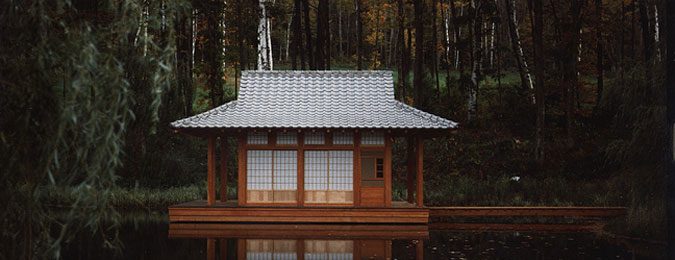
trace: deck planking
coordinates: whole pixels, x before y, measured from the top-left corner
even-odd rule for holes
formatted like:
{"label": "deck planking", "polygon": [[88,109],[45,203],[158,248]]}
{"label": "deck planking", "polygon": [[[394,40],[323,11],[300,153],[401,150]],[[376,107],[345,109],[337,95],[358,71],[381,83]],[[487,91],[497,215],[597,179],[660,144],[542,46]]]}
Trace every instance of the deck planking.
{"label": "deck planking", "polygon": [[304,207],[284,206],[273,207],[265,206],[237,206],[237,201],[217,202],[211,206],[207,206],[206,201],[200,200],[180,204],[169,207],[169,222],[243,222],[282,223],[351,223],[428,224],[429,210],[425,208],[418,208],[404,202],[393,203],[391,208],[372,208],[325,206]]}

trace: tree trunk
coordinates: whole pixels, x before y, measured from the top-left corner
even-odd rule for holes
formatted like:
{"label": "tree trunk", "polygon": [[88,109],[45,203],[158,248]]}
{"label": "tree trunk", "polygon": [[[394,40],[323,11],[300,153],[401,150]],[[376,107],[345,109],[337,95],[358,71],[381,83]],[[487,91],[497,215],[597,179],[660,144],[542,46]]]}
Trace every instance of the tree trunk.
{"label": "tree trunk", "polygon": [[362,12],[362,4],[361,0],[355,0],[355,13],[356,17],[357,37],[357,42],[356,46],[357,56],[357,69],[362,71],[363,67],[363,35]]}
{"label": "tree trunk", "polygon": [[292,67],[294,70],[298,68],[297,63],[297,59],[300,55],[300,66],[303,71],[305,68],[305,62],[303,49],[301,23],[302,25],[302,16],[301,12],[302,6],[301,0],[294,0],[293,17],[292,21],[293,35],[292,52],[291,50]]}
{"label": "tree trunk", "polygon": [[[521,82],[521,88],[529,92],[533,89],[533,83],[530,74],[526,59],[523,52],[519,35],[518,28],[518,24],[516,15],[515,10],[515,0],[504,0],[506,8],[506,14],[508,17],[507,21],[508,21],[509,32],[511,40],[511,44],[519,71]],[[531,99],[534,101],[534,98]]]}
{"label": "tree trunk", "polygon": [[312,34],[310,26],[311,19],[310,18],[310,8],[308,0],[302,0],[302,4],[304,16],[304,20],[305,38],[306,48],[303,52],[307,52],[307,58],[309,69],[313,70],[316,69],[316,65],[313,53],[314,51],[312,44]]}
{"label": "tree trunk", "polygon": [[267,14],[266,8],[267,0],[259,0],[259,6],[261,11],[259,20],[258,29],[258,45],[257,52],[258,50],[257,69],[260,70],[273,70],[273,61],[271,41],[271,36],[270,23]]}
{"label": "tree trunk", "polygon": [[285,37],[285,47],[284,60],[287,61],[289,60],[290,54],[290,37],[291,26],[293,22],[293,16],[291,16],[287,25]]}
{"label": "tree trunk", "polygon": [[[459,70],[460,73],[462,73],[461,65],[460,52],[459,47],[458,49],[458,44],[460,40],[461,33],[461,29],[458,22],[456,13],[456,9],[455,5],[454,0],[449,0],[450,4],[450,8],[453,24],[453,28],[454,32],[453,36],[454,44],[453,42],[454,56],[454,65],[455,69]],[[463,15],[463,7],[462,7],[460,15]]]}
{"label": "tree trunk", "polygon": [[[449,12],[445,12],[445,8],[441,8],[441,16],[443,20],[445,38],[444,43],[445,56],[446,72],[446,76],[445,80],[446,90],[447,95],[449,96],[450,92],[450,35],[450,27],[449,29],[450,23],[450,16]],[[440,0],[442,4],[444,0]]]}
{"label": "tree trunk", "polygon": [[424,97],[424,79],[423,81],[424,75],[424,35],[425,13],[424,1],[414,1],[415,29],[415,50],[414,73],[414,104],[416,107],[425,108],[426,104]]}
{"label": "tree trunk", "polygon": [[342,11],[339,7],[339,4],[338,7],[338,57],[341,58],[342,58],[344,54],[343,51],[343,43],[342,20]]}
{"label": "tree trunk", "polygon": [[398,22],[398,31],[399,29],[398,38],[399,52],[398,59],[399,63],[398,76],[399,100],[405,101],[405,91],[407,80],[407,68],[408,64],[406,64],[407,61],[405,57],[406,56],[405,35],[405,8],[403,0],[397,0]]}
{"label": "tree trunk", "polygon": [[536,122],[535,145],[535,159],[539,166],[542,166],[544,162],[544,139],[543,134],[545,123],[545,107],[544,74],[543,39],[543,7],[542,0],[534,0],[533,6],[534,24],[532,35],[533,39],[535,64],[534,71],[536,78],[535,96],[536,104]]}
{"label": "tree trunk", "polygon": [[472,43],[471,46],[471,64],[472,68],[471,77],[471,83],[467,92],[468,93],[467,106],[467,121],[473,121],[476,116],[478,104],[477,103],[477,94],[479,87],[479,83],[481,79],[481,69],[482,50],[481,45],[482,35],[481,2],[473,0],[471,2],[472,11],[471,30]]}
{"label": "tree trunk", "polygon": [[178,20],[176,24],[176,78],[178,89],[182,97],[181,100],[183,107],[181,108],[183,116],[187,117],[193,114],[192,106],[193,102],[192,70],[192,51],[193,47],[192,36],[192,19],[190,14],[183,14],[178,11]]}
{"label": "tree trunk", "polygon": [[640,18],[640,22],[642,34],[643,48],[643,52],[646,71],[651,71],[647,67],[651,64],[653,53],[653,46],[652,39],[653,39],[650,28],[651,28],[649,15],[649,11],[647,5],[647,0],[639,0],[638,6],[639,10]]}
{"label": "tree trunk", "polygon": [[596,29],[597,59],[596,57],[597,83],[596,102],[596,106],[599,104],[602,94],[604,86],[604,80],[603,82],[604,72],[604,68],[603,59],[604,55],[603,48],[603,42],[602,32],[603,28],[602,23],[602,0],[595,0],[596,14],[597,20]]}
{"label": "tree trunk", "polygon": [[206,40],[204,50],[206,65],[207,84],[209,87],[210,107],[213,108],[218,106],[223,103],[223,71],[222,64],[223,54],[222,56],[223,38],[222,31],[220,27],[221,23],[220,21],[222,17],[221,13],[222,9],[221,3],[216,1],[209,1],[203,11],[206,17],[207,26],[206,33]]}
{"label": "tree trunk", "polygon": [[438,43],[437,28],[437,4],[436,0],[431,0],[432,8],[432,37],[429,56],[431,58],[433,75],[435,77],[436,91],[436,98],[440,101],[440,84],[438,72],[437,43]]}
{"label": "tree trunk", "polygon": [[315,65],[318,70],[322,70],[326,69],[326,61],[325,59],[326,53],[325,49],[327,45],[325,41],[326,37],[328,33],[328,4],[327,0],[319,0],[318,4],[316,30],[316,58]]}
{"label": "tree trunk", "polygon": [[570,7],[570,15],[565,23],[565,33],[563,38],[566,39],[566,45],[564,46],[567,51],[562,55],[562,65],[563,85],[565,92],[565,94],[566,131],[570,141],[573,135],[574,115],[574,104],[576,104],[576,95],[578,87],[578,69],[577,69],[579,53],[580,48],[579,48],[581,25],[581,11],[585,0],[573,0]]}
{"label": "tree trunk", "polygon": [[[667,165],[666,180],[666,205],[667,219],[668,223],[675,223],[675,203],[672,202],[675,201],[675,73],[671,73],[675,70],[675,19],[673,15],[675,14],[675,1],[667,1],[666,6],[666,23],[665,21],[667,35],[666,42],[666,49],[665,72],[667,70],[665,82],[664,82],[667,94],[667,102],[668,137],[668,145],[666,156]],[[671,224],[667,233],[667,241],[675,241],[675,233]],[[668,255],[668,259],[675,259],[675,251],[672,244],[669,244]]]}
{"label": "tree trunk", "polygon": [[[406,81],[409,76],[410,68],[412,61],[412,28],[408,28],[407,31],[407,47],[406,47],[404,56],[405,60],[404,62],[405,66],[405,73]],[[411,94],[407,92],[407,83],[409,82],[406,82],[406,88],[403,89],[404,92],[403,95],[405,97],[411,96]]]}

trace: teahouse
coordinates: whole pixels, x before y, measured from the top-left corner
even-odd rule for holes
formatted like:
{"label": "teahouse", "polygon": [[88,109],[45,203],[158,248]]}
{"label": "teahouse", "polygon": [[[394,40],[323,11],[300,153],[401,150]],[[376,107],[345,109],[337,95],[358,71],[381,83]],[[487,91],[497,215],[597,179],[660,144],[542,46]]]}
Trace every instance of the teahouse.
{"label": "teahouse", "polygon": [[[409,223],[428,223],[428,211],[423,205],[423,138],[447,134],[458,125],[454,122],[422,111],[395,100],[392,73],[388,71],[243,71],[238,99],[206,112],[171,123],[171,127],[181,133],[208,138],[207,200],[189,202],[169,207],[170,222],[306,222]],[[408,138],[407,202],[392,201],[392,142],[395,137]],[[237,201],[228,201],[225,195],[227,175],[225,164],[229,159],[226,147],[228,136],[237,140]],[[220,201],[216,201],[216,145],[220,145]]]}

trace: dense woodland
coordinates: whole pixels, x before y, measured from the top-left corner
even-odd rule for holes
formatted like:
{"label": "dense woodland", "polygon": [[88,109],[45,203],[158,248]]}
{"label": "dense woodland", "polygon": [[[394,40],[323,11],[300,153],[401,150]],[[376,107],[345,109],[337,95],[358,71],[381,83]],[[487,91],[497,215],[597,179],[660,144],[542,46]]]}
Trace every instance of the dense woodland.
{"label": "dense woodland", "polygon": [[[461,126],[452,136],[429,141],[426,162],[428,204],[473,205],[626,205],[630,212],[617,232],[657,239],[665,237],[664,173],[667,159],[666,88],[666,61],[673,60],[673,28],[667,15],[675,13],[673,5],[665,0],[281,0],[46,1],[0,1],[0,161],[2,168],[0,215],[2,240],[12,242],[0,252],[10,258],[48,255],[58,257],[60,244],[78,231],[104,232],[109,247],[114,247],[122,193],[146,188],[169,197],[204,196],[206,151],[204,140],[174,134],[168,127],[169,122],[202,112],[237,98],[240,71],[260,69],[287,70],[394,70],[396,98],[416,107],[458,121]],[[395,145],[395,181],[405,177],[405,142]],[[50,209],[64,201],[69,202],[63,218],[55,218]],[[201,187],[181,191],[186,184]]]}

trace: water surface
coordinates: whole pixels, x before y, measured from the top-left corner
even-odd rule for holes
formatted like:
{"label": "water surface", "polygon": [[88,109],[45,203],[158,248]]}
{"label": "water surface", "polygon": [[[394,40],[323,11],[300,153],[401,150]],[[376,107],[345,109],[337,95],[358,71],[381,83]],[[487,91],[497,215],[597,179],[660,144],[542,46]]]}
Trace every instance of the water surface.
{"label": "water surface", "polygon": [[661,248],[648,246],[637,248],[611,243],[590,231],[485,230],[428,229],[417,226],[374,226],[368,229],[363,226],[335,225],[328,227],[324,225],[255,225],[248,224],[231,225],[218,225],[188,224],[178,227],[163,221],[140,220],[124,223],[120,231],[120,237],[124,245],[120,255],[102,248],[99,235],[82,234],[64,247],[64,259],[630,259],[659,258]]}

